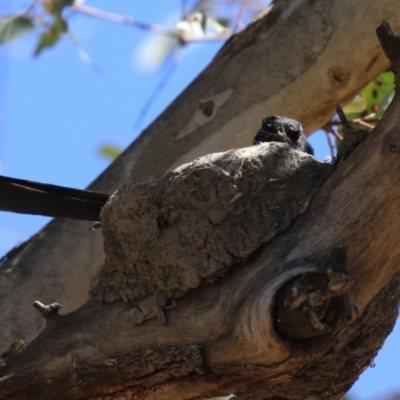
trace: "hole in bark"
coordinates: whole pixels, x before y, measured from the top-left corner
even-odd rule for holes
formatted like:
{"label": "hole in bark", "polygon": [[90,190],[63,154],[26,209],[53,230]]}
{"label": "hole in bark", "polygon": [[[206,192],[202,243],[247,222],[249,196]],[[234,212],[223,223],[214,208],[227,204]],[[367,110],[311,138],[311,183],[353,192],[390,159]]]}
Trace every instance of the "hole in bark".
{"label": "hole in bark", "polygon": [[343,297],[332,291],[329,285],[329,280],[327,276],[316,272],[310,272],[297,277],[292,280],[283,287],[279,292],[275,307],[275,328],[282,337],[292,340],[306,340],[311,339],[331,333],[337,323],[345,313]]}
{"label": "hole in bark", "polygon": [[203,114],[207,117],[211,117],[213,114],[215,105],[213,101],[209,100],[204,100],[199,103],[199,109],[202,110]]}

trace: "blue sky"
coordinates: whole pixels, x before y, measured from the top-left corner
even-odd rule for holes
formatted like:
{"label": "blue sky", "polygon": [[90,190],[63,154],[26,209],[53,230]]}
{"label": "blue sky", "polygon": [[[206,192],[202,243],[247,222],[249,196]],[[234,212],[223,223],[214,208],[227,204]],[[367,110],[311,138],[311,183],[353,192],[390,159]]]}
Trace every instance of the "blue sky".
{"label": "blue sky", "polygon": [[[70,21],[71,31],[96,65],[95,70],[82,62],[70,40],[65,38],[54,48],[45,52],[35,59],[31,57],[38,36],[33,34],[0,49],[0,173],[4,175],[79,188],[85,188],[110,162],[99,154],[99,146],[110,143],[124,148],[186,87],[211,60],[221,46],[221,42],[191,45],[184,49],[183,56],[163,89],[138,128],[137,121],[144,104],[153,93],[169,66],[156,70],[145,69],[146,60],[141,49],[147,48],[155,36],[145,31],[81,16],[74,16]],[[399,375],[396,371],[400,352],[400,327],[397,327],[375,360],[375,368],[366,370],[351,392],[354,398],[360,400],[371,400],[381,395],[400,389]],[[149,0],[144,2],[94,0],[85,2],[90,6],[116,13],[133,17],[140,21],[163,25],[179,17],[180,1]],[[49,219],[0,212],[0,255],[41,228]],[[318,158],[325,159],[329,152],[324,134],[317,133],[310,138]],[[0,1],[0,16],[23,8],[29,1]]]}

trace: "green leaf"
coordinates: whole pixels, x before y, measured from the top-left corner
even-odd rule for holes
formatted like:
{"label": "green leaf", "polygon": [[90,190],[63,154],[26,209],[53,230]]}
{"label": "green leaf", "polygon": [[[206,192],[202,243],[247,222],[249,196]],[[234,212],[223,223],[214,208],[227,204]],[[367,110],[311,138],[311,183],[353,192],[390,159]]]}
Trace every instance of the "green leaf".
{"label": "green leaf", "polygon": [[99,150],[101,155],[105,157],[106,158],[113,160],[119,156],[121,154],[122,150],[116,146],[108,144],[104,145],[102,145]]}
{"label": "green leaf", "polygon": [[6,17],[0,18],[0,45],[10,41],[28,33],[34,28],[34,24],[31,18],[25,17],[8,16]]}
{"label": "green leaf", "polygon": [[66,20],[60,15],[62,14],[55,14],[54,19],[52,26],[52,30],[55,32],[62,33],[64,33],[68,31],[68,24]]}
{"label": "green leaf", "polygon": [[68,6],[72,6],[74,4],[75,0],[52,0],[52,4],[53,6],[54,12],[60,14],[64,8]]}
{"label": "green leaf", "polygon": [[374,112],[378,113],[377,117],[381,116],[387,107],[387,99],[391,97],[394,93],[394,76],[393,72],[384,72],[372,81],[361,91],[360,95],[366,103],[366,108],[367,114]]}
{"label": "green leaf", "polygon": [[61,36],[60,32],[49,29],[51,30],[45,32],[41,34],[39,42],[35,50],[34,55],[36,56],[40,54],[42,50],[46,48],[51,47],[59,40]]}
{"label": "green leaf", "polygon": [[230,23],[230,19],[226,18],[221,18],[217,19],[218,24],[224,28],[228,28]]}
{"label": "green leaf", "polygon": [[46,48],[51,47],[58,42],[62,34],[68,31],[68,25],[67,21],[63,18],[61,14],[55,12],[54,16],[54,20],[49,30],[41,34],[40,40],[35,50],[34,55],[36,56],[41,53],[42,50]]}

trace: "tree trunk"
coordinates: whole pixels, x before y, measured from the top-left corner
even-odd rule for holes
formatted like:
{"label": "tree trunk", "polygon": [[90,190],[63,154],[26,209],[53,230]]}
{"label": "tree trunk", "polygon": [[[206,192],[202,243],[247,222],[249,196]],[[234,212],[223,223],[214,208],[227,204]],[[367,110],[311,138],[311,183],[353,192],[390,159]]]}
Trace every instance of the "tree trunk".
{"label": "tree trunk", "polygon": [[[400,3],[396,0],[369,1],[363,0],[341,0],[299,1],[277,0],[267,12],[243,32],[230,39],[208,67],[170,106],[90,187],[105,192],[112,192],[125,181],[142,181],[160,177],[164,172],[204,154],[249,145],[257,130],[263,115],[274,114],[284,115],[300,120],[308,133],[330,120],[337,105],[346,103],[369,81],[387,68],[388,64],[373,33],[383,18],[389,20],[396,31],[400,29]],[[89,291],[95,284],[104,260],[101,232],[88,231],[89,223],[55,220],[30,240],[11,253],[2,265],[0,284],[2,322],[0,332],[3,351],[15,340],[28,339],[40,331],[45,324],[28,305],[34,300],[39,299],[47,303],[58,301],[63,304],[65,313],[77,309],[89,298]]]}
{"label": "tree trunk", "polygon": [[[222,249],[238,249],[235,262],[223,270],[219,267],[208,277],[210,283],[201,282],[195,291],[183,285],[183,274],[172,285],[177,302],[164,308],[165,320],[155,318],[137,321],[138,310],[144,311],[143,301],[133,305],[132,300],[145,296],[145,287],[151,285],[140,275],[132,290],[144,283],[135,298],[91,300],[78,310],[64,316],[57,315],[58,306],[35,305],[49,321],[42,333],[26,345],[17,346],[4,356],[0,382],[0,398],[93,399],[133,398],[140,399],[188,399],[234,394],[240,399],[340,399],[372,359],[391,330],[397,315],[400,292],[399,206],[400,190],[398,171],[400,167],[400,36],[394,36],[386,23],[382,23],[377,33],[396,74],[396,95],[386,114],[376,128],[347,159],[336,166],[319,163],[310,156],[285,144],[272,144],[204,157],[174,171],[155,183],[134,186],[134,196],[141,193],[144,197],[132,197],[132,184],[121,189],[103,211],[107,249],[120,248],[115,255],[121,262],[119,274],[126,277],[124,289],[129,285],[134,265],[141,255],[134,251],[127,257],[133,242],[143,239],[125,231],[123,209],[140,224],[153,212],[155,202],[159,202],[159,212],[166,210],[161,202],[174,192],[179,196],[191,191],[182,182],[198,185],[203,181],[209,184],[200,194],[214,199],[226,195],[226,190],[219,191],[209,179],[240,164],[240,177],[225,173],[227,180],[237,179],[237,189],[246,187],[248,191],[226,203],[230,212],[216,222],[211,220],[221,215],[221,204],[215,200],[206,211],[203,203],[197,196],[183,212],[178,204],[171,226],[178,227],[180,238],[189,236],[182,229],[193,222],[189,217],[201,209],[203,219],[211,221],[206,234],[215,237],[214,247],[220,255],[216,262],[224,263],[224,255],[217,249],[223,236]],[[270,206],[259,185],[273,186],[283,196],[272,215],[296,216],[308,203],[308,196],[326,179],[305,213],[294,220],[289,229],[255,251],[246,244],[241,250],[236,231],[224,237],[222,231],[232,229],[228,218],[254,228],[251,233],[264,228],[268,232],[258,244],[271,240],[270,229],[289,228],[278,221],[268,224],[258,211],[260,222],[254,219],[253,208]],[[194,240],[187,249],[181,246],[181,258],[190,274],[200,273],[186,252],[197,244]],[[121,292],[115,276],[102,283]],[[167,281],[152,293],[168,293]],[[147,232],[143,231],[144,241],[154,234],[151,223]],[[108,271],[117,261],[108,258],[104,271]],[[175,254],[175,249],[165,248],[165,259]],[[143,208],[142,213],[133,210],[136,200]],[[156,270],[153,284],[162,279]],[[168,229],[164,219],[158,230]],[[118,237],[112,233],[114,228],[122,234]],[[267,169],[264,159],[273,161]]]}

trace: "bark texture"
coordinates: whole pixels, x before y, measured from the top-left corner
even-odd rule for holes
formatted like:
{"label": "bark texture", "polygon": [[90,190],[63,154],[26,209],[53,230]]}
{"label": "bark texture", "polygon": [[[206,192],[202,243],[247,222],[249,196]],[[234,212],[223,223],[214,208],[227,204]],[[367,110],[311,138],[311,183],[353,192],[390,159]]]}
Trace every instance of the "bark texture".
{"label": "bark texture", "polygon": [[312,197],[333,169],[330,164],[320,163],[311,156],[288,143],[266,143],[261,145],[204,156],[169,173],[159,180],[141,184],[127,183],[113,195],[102,211],[102,229],[105,241],[106,259],[98,284],[93,291],[94,297],[104,302],[126,301],[137,307],[139,324],[146,319],[162,316],[159,306],[165,306],[169,299],[178,298],[205,282],[211,283],[226,273],[231,266],[245,260],[263,244],[272,240],[274,236],[287,229],[295,218],[306,211]]}
{"label": "bark texture", "polygon": [[[360,374],[371,362],[392,328],[398,313],[400,290],[399,206],[400,190],[398,171],[400,167],[400,93],[398,89],[393,102],[377,127],[336,169],[313,199],[306,213],[295,220],[289,230],[280,234],[241,263],[236,264],[214,283],[202,285],[177,299],[175,306],[166,308],[166,323],[151,318],[136,326],[136,309],[122,301],[104,304],[91,300],[78,310],[64,316],[52,316],[43,332],[26,345],[17,345],[3,359],[3,366],[0,370],[0,399],[53,399],[65,398],[72,399],[194,399],[219,395],[235,394],[241,400],[261,400],[340,399]],[[326,281],[331,291],[337,291],[336,306],[327,312],[336,314],[330,320],[330,329],[307,340],[293,340],[278,334],[277,306],[298,304],[291,309],[300,310],[307,297],[317,303]],[[400,38],[392,35],[399,47],[388,46],[399,87]],[[308,282],[310,290],[303,292],[299,283],[304,276],[320,276],[326,278]],[[391,36],[388,27],[383,23],[380,35]],[[313,322],[319,307],[310,316]],[[343,249],[347,249],[347,261],[343,256]]]}
{"label": "bark texture", "polygon": [[[390,22],[394,30],[400,30],[400,3],[396,0],[341,0],[299,1],[277,0],[262,17],[242,33],[232,38],[204,71],[137,140],[89,187],[110,193],[129,180],[143,181],[160,177],[166,171],[204,154],[250,145],[263,115],[276,114],[294,118],[302,122],[307,133],[322,125],[333,115],[335,107],[349,100],[370,80],[389,66],[374,35],[374,30],[384,18]],[[66,312],[76,309],[88,299],[90,290],[96,283],[98,274],[104,260],[101,233],[88,231],[90,224],[58,220],[51,223],[19,249],[11,254],[2,266],[0,278],[0,312],[2,319],[0,334],[3,351],[14,340],[30,338],[43,327],[43,320],[27,306],[37,299],[45,303],[60,302]],[[204,113],[205,102],[208,106]]]}

